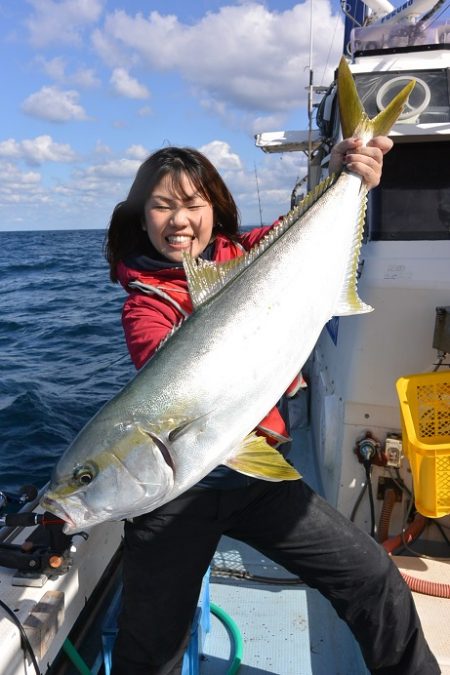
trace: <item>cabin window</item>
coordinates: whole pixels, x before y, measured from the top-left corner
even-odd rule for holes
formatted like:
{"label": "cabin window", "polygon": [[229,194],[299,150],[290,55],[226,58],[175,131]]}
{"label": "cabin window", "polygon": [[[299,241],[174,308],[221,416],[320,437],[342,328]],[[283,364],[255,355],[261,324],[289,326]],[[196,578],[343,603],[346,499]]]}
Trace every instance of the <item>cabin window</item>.
{"label": "cabin window", "polygon": [[369,213],[369,240],[437,240],[450,239],[450,172],[449,168],[450,148],[450,140],[439,142],[397,142],[394,148],[384,159],[383,174],[380,186],[370,192]]}

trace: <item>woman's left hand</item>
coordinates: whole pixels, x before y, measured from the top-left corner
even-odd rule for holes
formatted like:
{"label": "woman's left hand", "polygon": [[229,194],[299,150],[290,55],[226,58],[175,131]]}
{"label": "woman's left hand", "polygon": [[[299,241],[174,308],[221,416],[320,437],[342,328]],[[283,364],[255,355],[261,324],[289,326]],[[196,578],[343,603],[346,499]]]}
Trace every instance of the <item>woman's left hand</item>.
{"label": "woman's left hand", "polygon": [[382,172],[383,156],[392,148],[393,144],[392,140],[385,136],[379,136],[374,138],[364,147],[360,139],[352,138],[345,139],[332,148],[329,169],[330,174],[337,171],[341,170],[343,165],[351,171],[360,175],[363,179],[369,189],[376,187],[380,182]]}

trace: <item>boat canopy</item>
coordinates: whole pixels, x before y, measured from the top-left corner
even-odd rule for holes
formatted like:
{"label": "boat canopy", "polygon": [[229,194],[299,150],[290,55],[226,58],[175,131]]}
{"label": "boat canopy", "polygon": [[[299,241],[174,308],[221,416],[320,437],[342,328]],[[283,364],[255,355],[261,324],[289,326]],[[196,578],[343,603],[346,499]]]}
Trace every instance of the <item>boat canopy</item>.
{"label": "boat canopy", "polygon": [[257,147],[261,148],[264,152],[269,153],[286,152],[301,151],[306,152],[311,149],[313,150],[320,146],[321,140],[319,130],[313,130],[310,135],[310,131],[284,131],[266,132],[255,135],[255,142]]}

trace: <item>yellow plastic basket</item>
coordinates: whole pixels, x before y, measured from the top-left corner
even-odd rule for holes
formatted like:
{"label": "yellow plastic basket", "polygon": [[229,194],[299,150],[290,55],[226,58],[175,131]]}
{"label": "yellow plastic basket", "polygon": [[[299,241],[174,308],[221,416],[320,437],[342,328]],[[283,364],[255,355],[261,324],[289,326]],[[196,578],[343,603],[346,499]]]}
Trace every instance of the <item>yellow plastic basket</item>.
{"label": "yellow plastic basket", "polygon": [[397,391],[400,403],[402,422],[404,451],[410,462],[413,478],[416,508],[422,514],[429,517],[440,517],[450,514],[450,371],[437,372],[411,375],[400,378],[397,382]]}

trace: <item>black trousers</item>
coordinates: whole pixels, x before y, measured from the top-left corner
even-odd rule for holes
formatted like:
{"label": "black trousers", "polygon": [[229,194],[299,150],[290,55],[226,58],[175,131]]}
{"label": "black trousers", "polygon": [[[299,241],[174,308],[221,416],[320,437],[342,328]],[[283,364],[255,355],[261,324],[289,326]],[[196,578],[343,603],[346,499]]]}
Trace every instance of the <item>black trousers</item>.
{"label": "black trousers", "polygon": [[349,521],[309,488],[303,480],[278,483],[258,481],[245,488],[226,490],[194,488],[155,511],[125,524],[124,577],[123,605],[119,620],[119,630],[113,655],[113,675],[174,675],[181,672],[181,663],[203,578],[222,534],[244,541],[318,590],[331,602],[340,617],[347,622],[359,643],[368,669],[378,675],[435,675],[441,671],[425,640],[410,591],[394,564],[381,546]]}

